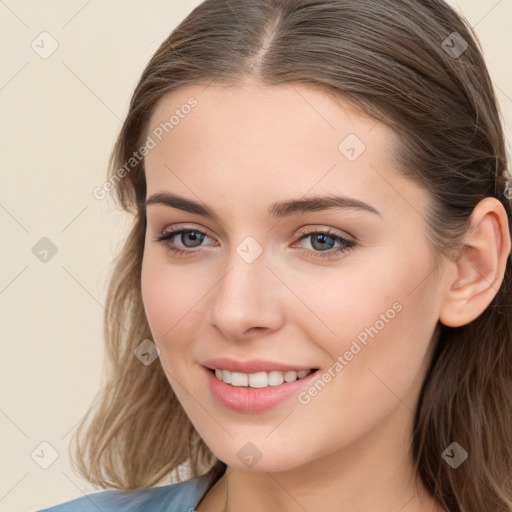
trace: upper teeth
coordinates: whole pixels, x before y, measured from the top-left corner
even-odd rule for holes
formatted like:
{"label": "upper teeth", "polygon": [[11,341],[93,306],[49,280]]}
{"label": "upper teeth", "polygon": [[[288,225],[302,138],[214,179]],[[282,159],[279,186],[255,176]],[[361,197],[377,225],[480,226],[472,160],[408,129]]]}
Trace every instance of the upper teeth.
{"label": "upper teeth", "polygon": [[249,374],[220,369],[215,369],[215,374],[218,379],[233,386],[241,387],[264,388],[262,387],[281,385],[284,381],[289,382],[293,382],[298,378],[302,378],[309,374],[312,370],[290,371],[284,372],[280,371],[260,372]]}

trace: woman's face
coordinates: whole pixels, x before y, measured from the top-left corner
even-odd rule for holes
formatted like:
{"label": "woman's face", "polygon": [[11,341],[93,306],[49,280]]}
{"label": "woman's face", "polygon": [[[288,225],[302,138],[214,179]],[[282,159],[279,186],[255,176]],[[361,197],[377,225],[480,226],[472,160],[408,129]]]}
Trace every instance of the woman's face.
{"label": "woman's face", "polygon": [[[195,428],[216,456],[234,468],[276,471],[294,468],[331,455],[350,454],[355,446],[372,455],[407,447],[414,411],[431,355],[431,339],[440,314],[443,273],[436,276],[425,230],[426,191],[397,174],[391,155],[394,133],[380,121],[359,116],[342,101],[336,102],[323,93],[302,85],[263,86],[251,85],[229,87],[216,85],[185,87],[162,98],[151,119],[145,162],[147,185],[147,228],[142,272],[142,295],[149,325],[160,354],[160,362],[173,389]],[[321,199],[316,208],[309,200],[320,197],[344,196],[367,204],[363,208]],[[222,382],[204,366],[239,371],[230,377],[242,387]],[[269,361],[268,366],[231,366],[226,360],[210,364],[213,358],[228,358],[232,362]],[[319,369],[294,382],[280,381],[294,379],[293,370]],[[184,207],[188,202],[199,203],[211,216]],[[156,239],[175,230],[187,230],[161,242]],[[169,193],[184,199],[170,207]],[[227,381],[231,373],[222,371]]]}

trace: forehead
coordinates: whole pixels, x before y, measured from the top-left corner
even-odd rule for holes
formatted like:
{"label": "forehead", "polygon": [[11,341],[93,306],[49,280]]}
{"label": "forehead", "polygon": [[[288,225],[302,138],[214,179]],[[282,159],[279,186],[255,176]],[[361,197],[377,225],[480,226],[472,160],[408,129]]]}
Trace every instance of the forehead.
{"label": "forehead", "polygon": [[202,200],[214,191],[218,197],[235,201],[234,192],[247,203],[278,200],[307,194],[334,193],[358,196],[379,205],[379,209],[398,208],[397,194],[416,195],[418,201],[424,197],[417,186],[397,174],[394,169],[393,152],[395,133],[383,123],[362,115],[354,106],[340,98],[335,99],[318,89],[301,84],[228,86],[211,84],[182,87],[163,97],[158,103],[152,115],[147,133],[157,144],[144,159],[149,194],[169,189],[190,197],[191,186]]}
{"label": "forehead", "polygon": [[[363,117],[360,109],[346,100],[326,93],[317,87],[301,84],[286,84],[267,86],[249,83],[245,85],[223,85],[185,86],[163,96],[157,104],[150,121],[150,131],[162,127],[164,137],[172,132],[177,137],[184,126],[200,132],[203,137],[218,135],[217,143],[221,140],[246,146],[257,136],[257,144],[273,141],[280,134],[280,142],[289,141],[291,146],[306,135],[313,141],[312,132],[320,133],[314,139],[323,138],[322,133],[331,135],[325,143],[334,141],[345,133],[358,133],[362,138],[378,124],[376,120],[368,117]],[[374,134],[373,138],[385,137],[392,138],[393,132],[381,123],[380,128]],[[287,149],[288,144],[281,149]]]}

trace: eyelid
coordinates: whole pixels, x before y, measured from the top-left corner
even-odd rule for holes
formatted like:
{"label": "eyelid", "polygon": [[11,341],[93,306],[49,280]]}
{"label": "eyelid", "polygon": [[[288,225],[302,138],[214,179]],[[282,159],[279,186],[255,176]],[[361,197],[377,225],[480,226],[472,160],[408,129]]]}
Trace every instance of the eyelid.
{"label": "eyelid", "polygon": [[[304,236],[310,235],[319,231],[328,234],[336,235],[349,241],[356,242],[358,241],[356,237],[345,231],[322,224],[308,224],[307,230],[303,225],[294,236],[298,238],[297,242]],[[202,232],[210,238],[215,240],[215,236],[210,233],[208,229],[203,227],[191,226],[186,223],[178,223],[178,224],[163,228],[158,235],[153,234],[154,237],[167,234],[175,231],[184,230],[195,230]]]}
{"label": "eyelid", "polygon": [[179,223],[177,224],[173,224],[163,228],[160,232],[162,234],[168,234],[175,231],[184,230],[197,231],[202,232],[210,238],[215,239],[215,237],[210,233],[208,229],[201,226],[200,227],[187,225],[187,223],[183,224]]}
{"label": "eyelid", "polygon": [[326,225],[322,224],[311,224],[307,229],[303,227],[299,228],[299,233],[309,235],[313,233],[320,232],[327,233],[338,236],[347,240],[356,242],[357,241],[356,237],[355,237],[346,231]]}

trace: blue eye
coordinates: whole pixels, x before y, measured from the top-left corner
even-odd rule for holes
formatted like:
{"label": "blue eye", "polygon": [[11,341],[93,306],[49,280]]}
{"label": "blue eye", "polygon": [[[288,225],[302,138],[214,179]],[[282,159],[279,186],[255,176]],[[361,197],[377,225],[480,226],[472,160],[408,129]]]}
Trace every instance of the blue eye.
{"label": "blue eye", "polygon": [[181,235],[180,240],[182,244],[186,241],[185,234],[189,235],[193,234],[190,240],[192,244],[196,243],[197,248],[197,241],[202,242],[207,235],[203,232],[195,229],[178,229],[167,233],[163,232],[154,241],[161,242],[165,242],[165,246],[170,252],[180,254],[178,255],[183,255],[188,253],[197,252],[193,250],[187,249],[178,249],[175,244],[172,240],[176,235]]}
{"label": "blue eye", "polygon": [[[313,250],[303,249],[314,258],[330,259],[355,247],[356,243],[330,231],[306,231],[302,229],[303,236],[298,240],[301,241],[311,237]],[[196,229],[179,229],[168,232],[162,232],[158,237],[154,237],[156,242],[165,242],[166,249],[179,256],[185,256],[200,252],[193,249],[200,246],[205,237],[210,238],[206,233]],[[173,240],[177,235],[180,235],[180,241],[186,249],[180,249]],[[339,247],[331,248],[326,247],[337,242],[341,244]],[[185,245],[189,243],[193,245]],[[314,250],[320,248],[319,250]]]}
{"label": "blue eye", "polygon": [[321,258],[330,259],[333,257],[350,250],[355,247],[356,243],[330,231],[331,230],[323,231],[307,231],[302,229],[303,236],[298,240],[303,240],[311,236],[311,244],[313,248],[315,248],[315,244],[322,249],[325,249],[326,246],[333,242],[337,242],[341,244],[339,247],[327,250],[320,250],[320,252],[314,251],[314,258]]}

